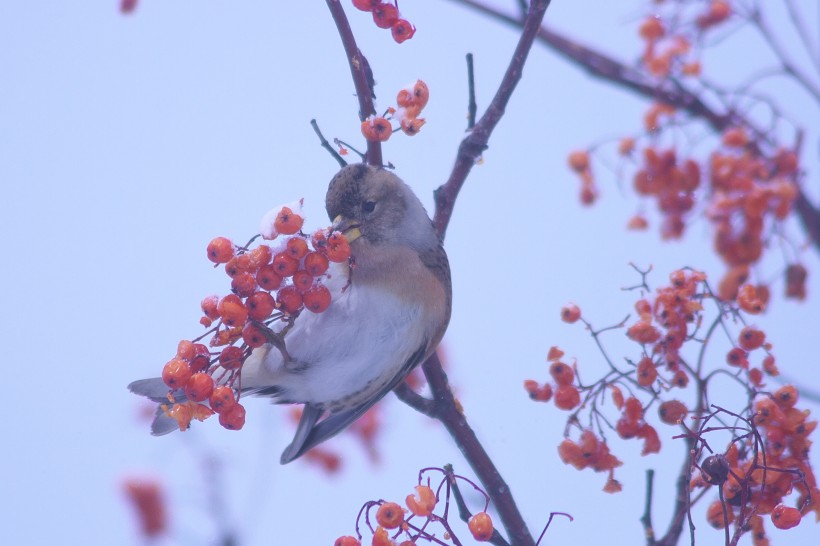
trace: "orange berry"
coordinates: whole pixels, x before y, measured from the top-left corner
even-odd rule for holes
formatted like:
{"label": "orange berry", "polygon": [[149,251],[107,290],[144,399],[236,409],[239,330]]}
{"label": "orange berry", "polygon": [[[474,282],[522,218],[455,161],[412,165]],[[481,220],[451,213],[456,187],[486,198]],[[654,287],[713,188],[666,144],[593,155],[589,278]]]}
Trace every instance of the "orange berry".
{"label": "orange berry", "polygon": [[489,541],[493,534],[494,530],[491,517],[485,512],[480,512],[473,515],[468,522],[468,527],[474,538],[479,542]]}
{"label": "orange berry", "polygon": [[267,334],[263,327],[257,323],[249,321],[243,328],[241,333],[243,341],[251,348],[257,348],[262,346],[268,342]]}
{"label": "orange berry", "polygon": [[569,323],[573,323],[580,319],[581,315],[581,310],[577,305],[573,304],[569,304],[561,308],[561,319],[565,322]]}
{"label": "orange berry", "polygon": [[380,28],[386,29],[391,28],[398,19],[398,10],[395,5],[388,3],[381,3],[373,7],[372,12],[375,24]]}
{"label": "orange berry", "polygon": [[628,137],[624,137],[619,141],[618,148],[618,153],[625,156],[631,154],[635,147],[635,142],[634,138]]}
{"label": "orange berry", "polygon": [[639,214],[636,214],[630,218],[627,224],[627,229],[638,231],[647,229],[649,224],[645,217]]}
{"label": "orange berry", "polygon": [[[344,536],[339,538],[334,542],[334,546],[361,546],[361,542],[357,539],[351,536]],[[357,0],[354,0],[354,4],[355,4]],[[377,2],[380,0],[373,0]],[[368,9],[364,11],[369,11]]]}
{"label": "orange berry", "polygon": [[643,407],[641,403],[636,397],[631,397],[626,400],[624,408],[624,415],[627,419],[631,421],[636,422],[642,417],[643,413]]}
{"label": "orange berry", "polygon": [[565,363],[559,361],[555,361],[550,366],[550,374],[558,385],[569,385],[573,382],[575,375],[573,369]]}
{"label": "orange berry", "polygon": [[301,293],[303,293],[309,289],[313,284],[314,278],[311,274],[304,270],[298,270],[293,276],[293,286]]}
{"label": "orange berry", "polygon": [[337,231],[333,233],[327,238],[326,253],[328,260],[339,263],[348,260],[351,253],[350,244],[347,239],[342,233]]}
{"label": "orange berry", "polygon": [[221,385],[214,388],[209,398],[210,407],[217,413],[222,413],[226,411],[231,407],[236,404],[236,400],[233,389],[225,385]]}
{"label": "orange berry", "polygon": [[383,142],[389,139],[392,134],[392,127],[389,121],[382,117],[371,117],[362,122],[361,127],[362,133],[366,140],[373,141]]}
{"label": "orange berry", "polygon": [[722,140],[724,145],[728,147],[742,148],[750,141],[745,130],[740,127],[734,127],[726,130],[723,134]]}
{"label": "orange berry", "polygon": [[648,424],[646,422],[638,428],[637,436],[644,439],[644,445],[640,454],[643,456],[653,453],[658,453],[661,448],[661,443],[657,432],[655,428]]}
{"label": "orange berry", "polygon": [[329,262],[326,256],[319,252],[309,252],[304,258],[304,267],[307,272],[314,277],[320,276],[326,272],[329,266]]}
{"label": "orange berry", "polygon": [[685,388],[689,382],[689,376],[685,371],[681,369],[674,373],[673,377],[670,381],[671,385],[681,388]]}
{"label": "orange berry", "polygon": [[285,251],[287,255],[296,260],[302,259],[309,251],[307,243],[302,237],[296,236],[298,237],[293,237],[288,240]]}
{"label": "orange berry", "polygon": [[401,507],[401,506],[393,502],[386,502],[379,506],[376,515],[376,519],[379,525],[387,529],[394,529],[399,527],[404,520],[404,512]]}
{"label": "orange berry", "polygon": [[219,414],[219,423],[225,428],[229,430],[239,430],[244,427],[245,421],[246,411],[243,405],[238,402],[223,412]]}
{"label": "orange berry", "polygon": [[547,361],[555,361],[560,359],[565,353],[556,346],[552,346],[549,350],[547,357]]}
{"label": "orange berry", "polygon": [[191,376],[191,372],[189,364],[183,360],[179,359],[173,359],[167,363],[166,363],[162,371],[162,378],[165,384],[172,389],[180,389],[184,387]]}
{"label": "orange berry", "polygon": [[[187,430],[193,417],[193,408],[187,403],[174,404],[170,409],[164,409],[167,416],[177,421],[178,426],[180,431],[184,431]],[[162,407],[165,408],[164,404]]]}
{"label": "orange berry", "polygon": [[270,263],[272,256],[272,251],[270,246],[262,244],[248,253],[250,261],[250,267],[252,271],[256,271],[261,267]]}
{"label": "orange berry", "polygon": [[568,162],[571,169],[579,173],[585,171],[589,169],[589,155],[587,151],[572,151],[568,157]]}
{"label": "orange berry", "polygon": [[426,122],[426,120],[422,118],[413,118],[405,117],[400,123],[401,130],[408,136],[415,136],[419,132],[421,128]]}
{"label": "orange berry", "polygon": [[423,485],[414,486],[416,491],[415,495],[408,495],[406,498],[406,504],[409,510],[415,515],[421,517],[427,517],[432,514],[437,502],[436,496],[434,492],[430,487]]}
{"label": "orange berry", "polygon": [[762,365],[763,369],[768,375],[773,376],[779,376],[779,370],[776,364],[774,355],[767,355],[763,360]]}
{"label": "orange berry", "polygon": [[649,17],[639,26],[639,34],[644,40],[651,41],[655,41],[661,38],[665,35],[665,30],[662,23],[658,17]]}
{"label": "orange berry", "polygon": [[688,410],[684,404],[677,400],[669,400],[660,404],[658,411],[661,421],[667,424],[673,425],[678,424],[683,421],[688,414]]}
{"label": "orange berry", "polygon": [[204,298],[201,302],[201,308],[206,317],[213,320],[219,317],[217,307],[219,299],[217,295],[211,295]]}
{"label": "orange berry", "polygon": [[797,526],[800,522],[802,517],[800,511],[795,508],[786,506],[781,503],[774,508],[771,514],[772,523],[779,529],[789,529]]}
{"label": "orange berry", "polygon": [[302,295],[298,292],[294,286],[289,285],[280,289],[277,294],[277,302],[281,310],[289,314],[293,314],[301,308],[303,303]]}
{"label": "orange berry", "polygon": [[223,323],[229,326],[241,326],[247,318],[248,314],[247,309],[238,296],[231,294],[224,297],[220,300],[217,308]]}
{"label": "orange berry", "polygon": [[622,410],[624,406],[624,397],[622,392],[620,388],[616,386],[611,386],[611,392],[612,399],[614,404],[618,410]]}
{"label": "orange berry", "polygon": [[256,281],[259,286],[265,290],[273,291],[278,289],[282,283],[282,277],[277,272],[275,268],[272,264],[268,264],[259,268],[256,274]]}
{"label": "orange berry", "polygon": [[371,545],[374,546],[394,546],[395,544],[389,537],[387,530],[380,526],[375,530],[372,540]]}
{"label": "orange berry", "polygon": [[417,28],[404,19],[399,19],[391,26],[391,33],[393,38],[397,43],[401,43],[413,37]]}
{"label": "orange berry", "polygon": [[731,506],[726,506],[728,521],[726,517],[724,517],[724,505],[719,501],[714,501],[707,509],[706,518],[709,524],[718,529],[723,529],[734,520],[734,515]]}
{"label": "orange berry", "polygon": [[274,223],[274,227],[277,232],[281,234],[289,235],[297,233],[303,225],[304,219],[301,215],[294,213],[291,208],[285,206],[280,210],[275,219]]}
{"label": "orange berry", "polygon": [[227,370],[231,370],[238,369],[242,364],[244,360],[244,352],[239,347],[233,346],[229,346],[222,350],[218,358],[220,365]]}
{"label": "orange berry", "polygon": [[650,357],[644,357],[639,362],[637,366],[637,380],[639,385],[646,387],[652,385],[656,379],[658,374],[656,366]]}
{"label": "orange berry", "polygon": [[580,394],[577,388],[572,385],[559,385],[555,392],[554,398],[556,407],[565,410],[571,410],[580,404]]}
{"label": "orange berry", "polygon": [[726,357],[726,361],[729,365],[734,366],[740,367],[746,369],[749,367],[748,356],[747,352],[739,347],[735,347],[728,352]]}
{"label": "orange berry", "polygon": [[209,260],[217,264],[226,263],[234,256],[234,246],[230,239],[223,237],[216,237],[208,244],[207,251],[207,255]]}
{"label": "orange berry", "polygon": [[190,362],[196,355],[196,350],[193,342],[186,340],[181,340],[178,345],[176,356],[177,358]]}
{"label": "orange berry", "polygon": [[271,264],[276,275],[282,278],[291,277],[299,268],[299,261],[292,258],[285,252],[283,252],[275,255]]}
{"label": "orange berry", "polygon": [[194,357],[190,361],[190,368],[192,373],[206,371],[210,365],[210,358],[211,356],[208,347],[202,344],[198,343],[193,345],[195,353]]}
{"label": "orange berry", "polygon": [[[370,12],[381,3],[381,0],[353,0],[353,5],[358,9],[363,11]],[[351,544],[339,544],[337,540],[334,546],[354,546]],[[341,540],[347,538],[353,538],[351,537],[342,537],[338,540]],[[356,543],[358,546],[358,541]]]}
{"label": "orange berry", "polygon": [[242,272],[233,277],[231,284],[231,291],[242,298],[246,298],[255,292],[258,286],[256,280],[252,274],[246,272]]}
{"label": "orange berry", "polygon": [[184,391],[187,398],[195,402],[201,402],[209,398],[213,391],[214,385],[213,378],[209,375],[205,373],[193,373],[184,386]]}
{"label": "orange berry", "polygon": [[322,313],[328,308],[331,302],[331,295],[327,287],[321,284],[316,284],[303,293],[303,301],[305,308],[314,313]]}
{"label": "orange berry", "polygon": [[759,297],[755,286],[749,284],[745,284],[739,288],[736,301],[741,309],[750,314],[760,314],[765,308],[765,304]]}
{"label": "orange berry", "polygon": [[248,311],[248,316],[252,319],[261,322],[269,318],[275,309],[275,300],[271,294],[267,292],[256,292],[246,299],[245,305]]}
{"label": "orange berry", "polygon": [[746,351],[750,351],[761,347],[765,341],[765,333],[762,331],[752,327],[746,326],[741,331],[738,340],[739,345]]}
{"label": "orange berry", "polygon": [[785,385],[773,393],[774,398],[779,407],[785,410],[794,407],[798,400],[799,394],[795,386],[791,385]]}
{"label": "orange berry", "polygon": [[661,335],[659,330],[652,325],[648,320],[641,320],[630,327],[627,331],[627,336],[634,341],[643,344],[649,344],[657,342],[659,340]]}

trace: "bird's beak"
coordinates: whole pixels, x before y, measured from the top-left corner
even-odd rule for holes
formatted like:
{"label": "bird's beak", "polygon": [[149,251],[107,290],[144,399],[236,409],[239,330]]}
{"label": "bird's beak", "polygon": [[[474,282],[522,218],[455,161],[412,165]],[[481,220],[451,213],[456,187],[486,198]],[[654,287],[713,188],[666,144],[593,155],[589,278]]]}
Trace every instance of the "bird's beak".
{"label": "bird's beak", "polygon": [[333,231],[339,231],[344,234],[348,241],[351,243],[362,235],[357,222],[339,215],[333,221],[332,227]]}

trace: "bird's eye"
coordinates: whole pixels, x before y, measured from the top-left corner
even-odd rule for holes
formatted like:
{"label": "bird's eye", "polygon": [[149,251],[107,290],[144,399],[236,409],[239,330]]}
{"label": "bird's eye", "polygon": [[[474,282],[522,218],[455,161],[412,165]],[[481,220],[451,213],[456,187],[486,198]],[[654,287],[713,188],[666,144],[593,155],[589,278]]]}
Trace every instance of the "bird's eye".
{"label": "bird's eye", "polygon": [[374,201],[367,201],[363,203],[362,208],[363,212],[368,213],[370,213],[374,211],[376,204]]}

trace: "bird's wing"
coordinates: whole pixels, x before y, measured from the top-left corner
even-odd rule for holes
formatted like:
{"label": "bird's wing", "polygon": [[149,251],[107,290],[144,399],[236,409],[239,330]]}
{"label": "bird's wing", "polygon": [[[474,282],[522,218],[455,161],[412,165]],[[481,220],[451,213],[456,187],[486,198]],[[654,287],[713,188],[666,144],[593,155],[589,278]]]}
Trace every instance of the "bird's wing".
{"label": "bird's wing", "polygon": [[363,403],[349,410],[344,410],[330,415],[322,421],[317,421],[323,413],[310,404],[306,404],[294,440],[283,453],[280,460],[281,464],[286,464],[296,459],[312,448],[342,431],[369,410],[373,405],[399,385],[406,377],[427,355],[429,344],[425,342],[406,360],[401,370],[391,382]]}

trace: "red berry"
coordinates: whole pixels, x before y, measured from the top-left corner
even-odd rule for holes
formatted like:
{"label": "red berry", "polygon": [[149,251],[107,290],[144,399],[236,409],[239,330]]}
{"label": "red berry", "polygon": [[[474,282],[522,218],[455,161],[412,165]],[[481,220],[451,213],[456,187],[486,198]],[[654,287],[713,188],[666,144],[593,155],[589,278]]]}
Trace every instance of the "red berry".
{"label": "red berry", "polygon": [[216,237],[208,244],[207,251],[208,259],[217,264],[226,263],[234,256],[234,247],[232,242],[228,239],[224,237]]}
{"label": "red berry", "polygon": [[550,374],[558,385],[569,385],[574,381],[575,375],[573,369],[565,363],[558,361],[554,361],[550,366]]}
{"label": "red berry", "polygon": [[188,363],[179,359],[173,359],[164,366],[162,373],[162,378],[166,385],[173,389],[180,389],[184,387],[191,375],[190,367]]}
{"label": "red berry", "polygon": [[184,391],[187,398],[195,402],[200,402],[209,398],[213,391],[214,385],[213,378],[209,375],[205,373],[194,373],[185,384]]}
{"label": "red berry", "polygon": [[231,290],[241,298],[246,298],[255,292],[257,288],[257,284],[256,280],[252,274],[246,272],[242,272],[233,277],[231,284]]}
{"label": "red berry", "polygon": [[219,314],[222,319],[223,323],[229,326],[241,326],[247,318],[247,309],[238,296],[231,294],[221,299],[218,305]]}
{"label": "red berry", "polygon": [[250,348],[258,348],[265,344],[268,340],[265,330],[257,323],[249,321],[242,330],[242,339]]}
{"label": "red berry", "polygon": [[318,284],[313,286],[304,293],[303,298],[305,307],[311,312],[318,313],[324,312],[329,306],[331,301],[331,295],[328,289],[324,285]]}
{"label": "red berry", "polygon": [[275,230],[281,234],[289,235],[297,233],[301,228],[304,222],[304,218],[298,214],[294,213],[289,207],[283,207],[277,215],[274,224]]}
{"label": "red berry", "polygon": [[193,342],[186,340],[181,340],[178,344],[177,352],[176,357],[185,361],[190,362],[196,355],[196,350]]}
{"label": "red berry", "polygon": [[297,236],[289,239],[287,243],[285,253],[295,260],[299,260],[305,256],[308,252],[308,245],[304,238]]}
{"label": "red berry", "polygon": [[313,275],[304,270],[301,270],[296,272],[293,276],[293,286],[301,293],[303,293],[309,289],[313,285],[314,279]]}
{"label": "red berry", "polygon": [[195,353],[194,357],[190,360],[190,366],[192,373],[201,372],[206,371],[210,365],[210,358],[211,356],[208,347],[201,343],[193,344],[193,346]]}
{"label": "red berry", "polygon": [[377,26],[384,29],[391,28],[394,23],[398,20],[398,10],[394,4],[382,3],[373,7],[372,12],[374,21]]}
{"label": "red berry", "polygon": [[225,385],[221,385],[214,388],[209,400],[209,404],[214,411],[218,413],[223,413],[236,404],[236,401],[233,389]]}
{"label": "red berry", "polygon": [[760,347],[765,343],[765,333],[762,331],[752,327],[746,326],[741,330],[738,341],[740,346],[747,351],[751,351]]}
{"label": "red berry", "polygon": [[363,11],[373,11],[373,9],[380,4],[382,0],[353,0],[353,5],[357,8]]}
{"label": "red berry", "polygon": [[798,525],[801,520],[801,514],[799,510],[795,508],[786,506],[781,503],[774,507],[771,515],[771,519],[776,528],[783,529],[789,529]]}
{"label": "red berry", "polygon": [[261,288],[271,291],[276,290],[281,286],[282,278],[277,272],[275,268],[272,264],[270,264],[260,267],[256,275],[256,281]]}
{"label": "red berry", "polygon": [[273,259],[272,265],[277,275],[283,278],[292,276],[299,268],[299,262],[291,257],[285,252],[276,255]]}
{"label": "red berry", "polygon": [[329,264],[328,258],[320,252],[309,252],[304,258],[304,268],[309,274],[315,277],[322,275],[327,271]]}
{"label": "red berry", "polygon": [[314,249],[314,250],[323,252],[325,248],[328,234],[326,229],[320,229],[311,234],[311,243]]}
{"label": "red berry", "polygon": [[569,323],[573,323],[580,319],[581,315],[581,310],[577,305],[573,304],[568,304],[561,309],[561,319],[565,322]]}
{"label": "red berry", "polygon": [[[339,538],[334,542],[334,546],[361,546],[361,542],[357,539],[351,536],[344,536]],[[358,0],[354,0],[354,4],[355,2]]]}
{"label": "red berry", "polygon": [[653,384],[658,375],[657,368],[652,359],[648,357],[644,357],[639,362],[637,366],[637,380],[639,385],[647,387]]}
{"label": "red berry", "polygon": [[392,125],[383,117],[371,117],[361,122],[361,131],[366,140],[374,142],[383,142],[388,140],[392,134]]}
{"label": "red berry", "polygon": [[219,356],[219,364],[224,368],[228,370],[238,369],[241,366],[244,359],[244,353],[241,348],[234,346],[229,346],[222,350]]}
{"label": "red berry", "polygon": [[405,19],[399,19],[391,26],[391,31],[393,38],[397,43],[401,43],[413,37],[417,29]]}
{"label": "red berry", "polygon": [[251,319],[262,322],[271,316],[276,306],[274,298],[270,293],[262,291],[263,292],[257,292],[248,297],[245,303],[248,310],[248,315]]}
{"label": "red berry", "polygon": [[286,313],[293,314],[301,308],[302,304],[302,295],[291,285],[281,288],[278,292],[277,297],[277,301],[281,309]]}
{"label": "red berry", "polygon": [[376,519],[379,525],[387,529],[394,529],[400,526],[404,520],[404,512],[401,507],[401,506],[394,502],[385,502],[377,509]]}
{"label": "red berry", "polygon": [[740,347],[736,347],[727,352],[726,360],[729,365],[736,366],[740,367],[745,369],[749,367],[748,356],[747,352]]}
{"label": "red berry", "polygon": [[580,394],[577,388],[572,385],[560,385],[556,390],[554,396],[555,405],[560,409],[570,410],[576,407],[580,404]]}
{"label": "red berry", "polygon": [[328,260],[339,263],[347,260],[351,254],[350,245],[347,239],[342,233],[337,231],[328,236],[326,252]]}
{"label": "red berry", "polygon": [[488,541],[493,535],[493,524],[489,515],[485,512],[479,512],[471,517],[468,523],[469,530],[477,541]]}
{"label": "red berry", "polygon": [[674,425],[682,421],[688,415],[688,410],[684,404],[677,400],[669,400],[664,402],[660,405],[658,410],[661,421],[667,424]]}
{"label": "red berry", "polygon": [[219,298],[215,295],[211,295],[204,298],[201,303],[201,308],[204,314],[209,318],[213,320],[217,319],[219,317],[219,313],[217,309]]}
{"label": "red berry", "polygon": [[239,403],[236,403],[225,411],[219,414],[219,423],[225,428],[231,430],[239,430],[244,427],[246,411],[244,407]]}
{"label": "red berry", "polygon": [[261,267],[270,263],[272,256],[272,251],[270,246],[263,244],[248,253],[251,270],[256,271]]}
{"label": "red berry", "polygon": [[415,486],[416,495],[408,495],[406,498],[406,505],[414,515],[421,517],[426,517],[432,514],[437,502],[436,496],[432,489],[428,486],[422,485]]}

